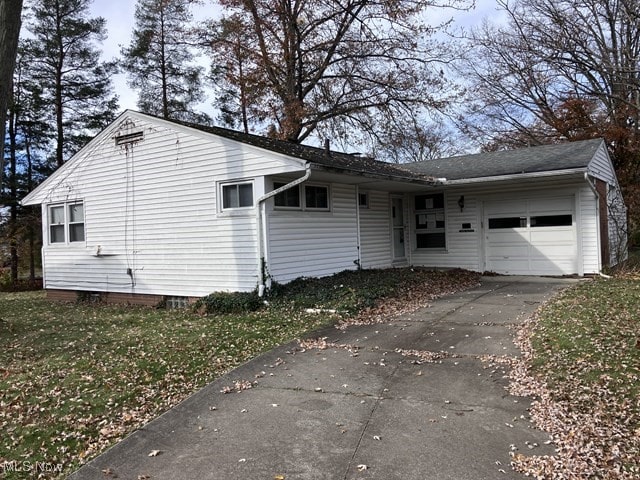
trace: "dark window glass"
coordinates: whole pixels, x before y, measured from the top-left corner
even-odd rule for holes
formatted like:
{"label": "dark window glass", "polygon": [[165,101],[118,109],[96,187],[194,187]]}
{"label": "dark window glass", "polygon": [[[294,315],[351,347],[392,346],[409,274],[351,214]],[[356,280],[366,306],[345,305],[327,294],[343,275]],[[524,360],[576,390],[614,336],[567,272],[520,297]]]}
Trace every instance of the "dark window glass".
{"label": "dark window glass", "polygon": [[367,193],[359,193],[359,206],[363,208],[368,208],[369,204],[369,198]]}
{"label": "dark window glass", "polygon": [[[280,207],[300,208],[300,192],[298,186],[294,186],[278,194],[274,197],[275,206]],[[284,183],[274,183],[274,190],[279,188],[285,185]]]}
{"label": "dark window glass", "polygon": [[531,227],[545,227],[568,226],[572,225],[572,214],[566,214],[564,215],[556,215],[534,216],[531,217]]}
{"label": "dark window glass", "polygon": [[249,207],[253,206],[253,197],[252,184],[241,184],[238,186],[239,200],[239,207]]}
{"label": "dark window glass", "polygon": [[253,187],[251,183],[247,183],[243,184],[237,184],[223,185],[222,189],[223,193],[223,209],[249,207],[253,206],[253,194],[252,189]]}
{"label": "dark window glass", "polygon": [[423,210],[440,209],[444,209],[444,194],[440,193],[439,194],[421,195],[415,195],[415,210]]}
{"label": "dark window glass", "polygon": [[438,233],[417,233],[416,237],[417,243],[417,248],[446,248],[446,240],[444,231]]}
{"label": "dark window glass", "polygon": [[526,217],[504,217],[500,218],[489,218],[489,229],[498,229],[521,228],[525,228],[527,225],[527,221]]}
{"label": "dark window glass", "polygon": [[309,209],[328,209],[328,187],[317,186],[307,185],[305,188],[305,207]]}

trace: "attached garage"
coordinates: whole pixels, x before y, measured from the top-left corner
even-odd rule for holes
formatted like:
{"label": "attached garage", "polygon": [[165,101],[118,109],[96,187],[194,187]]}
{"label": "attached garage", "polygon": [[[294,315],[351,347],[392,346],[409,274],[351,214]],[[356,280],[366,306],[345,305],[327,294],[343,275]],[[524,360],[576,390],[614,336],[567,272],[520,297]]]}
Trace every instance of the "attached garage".
{"label": "attached garage", "polygon": [[498,201],[489,201],[484,204],[485,260],[486,270],[503,274],[528,275],[562,275],[578,273],[578,254],[574,195],[553,198],[505,199]]}
{"label": "attached garage", "polygon": [[[604,267],[613,266],[626,259],[627,253],[626,209],[605,143],[599,139],[534,147],[516,150],[490,152],[433,160],[404,166],[415,173],[431,175],[441,180],[442,184],[434,187],[443,199],[440,210],[424,208],[420,201],[430,196],[424,192],[414,194],[412,220],[410,263],[439,268],[459,267],[477,271],[511,275],[587,275],[601,273]],[[439,226],[437,244],[424,241],[425,233]]]}

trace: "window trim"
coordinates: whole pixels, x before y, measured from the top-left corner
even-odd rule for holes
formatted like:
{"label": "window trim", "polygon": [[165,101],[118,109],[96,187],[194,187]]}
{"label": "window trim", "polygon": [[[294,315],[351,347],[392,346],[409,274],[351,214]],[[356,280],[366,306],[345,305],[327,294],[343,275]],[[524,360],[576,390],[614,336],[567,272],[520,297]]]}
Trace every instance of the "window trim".
{"label": "window trim", "polygon": [[[47,244],[52,246],[59,245],[78,245],[86,243],[86,223],[85,204],[83,200],[75,200],[73,201],[52,203],[47,205]],[[82,205],[82,221],[71,221],[71,215],[70,211],[71,207],[77,205]],[[76,225],[82,225],[82,240],[71,240],[71,227]],[[53,241],[52,227],[62,227],[63,237],[63,241]],[[57,208],[62,208],[63,218],[61,223],[52,223],[53,217],[53,210]]]}
{"label": "window trim", "polygon": [[[447,197],[445,192],[435,192],[431,193],[425,193],[415,194],[413,198],[413,209],[414,216],[413,220],[414,224],[415,246],[416,250],[427,251],[438,251],[442,252],[447,250],[448,235],[447,232]],[[418,236],[426,234],[444,234],[444,245],[440,246],[426,247],[418,247]],[[436,208],[434,207],[421,209],[416,208],[416,198],[423,196],[436,196],[441,194],[442,198],[442,208]],[[444,224],[442,227],[427,228],[429,227],[419,227],[418,216],[421,215],[439,215],[441,212]],[[438,222],[437,217],[435,222]]]}
{"label": "window trim", "polygon": [[[237,180],[221,182],[219,183],[218,194],[218,203],[220,212],[245,211],[255,208],[255,184],[254,179],[248,179],[246,180]],[[241,185],[251,185],[251,205],[232,207],[224,207],[225,193],[225,187],[235,186],[238,187]],[[237,188],[237,195],[238,205],[240,205],[240,201],[239,188]]]}
{"label": "window trim", "polygon": [[[304,194],[303,196],[304,208],[305,211],[314,211],[318,212],[331,210],[331,190],[329,185],[324,184],[308,183],[303,184]],[[323,188],[326,192],[326,207],[309,207],[307,204],[307,187],[319,188]]]}

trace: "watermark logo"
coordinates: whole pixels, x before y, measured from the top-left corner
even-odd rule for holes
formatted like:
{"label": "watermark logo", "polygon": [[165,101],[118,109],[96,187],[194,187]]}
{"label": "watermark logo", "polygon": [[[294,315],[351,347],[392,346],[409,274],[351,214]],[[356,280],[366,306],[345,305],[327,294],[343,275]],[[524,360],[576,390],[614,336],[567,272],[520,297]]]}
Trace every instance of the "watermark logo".
{"label": "watermark logo", "polygon": [[58,473],[62,472],[63,464],[40,461],[33,462],[26,460],[24,461],[6,461],[0,462],[0,473],[7,473],[11,472],[24,473]]}

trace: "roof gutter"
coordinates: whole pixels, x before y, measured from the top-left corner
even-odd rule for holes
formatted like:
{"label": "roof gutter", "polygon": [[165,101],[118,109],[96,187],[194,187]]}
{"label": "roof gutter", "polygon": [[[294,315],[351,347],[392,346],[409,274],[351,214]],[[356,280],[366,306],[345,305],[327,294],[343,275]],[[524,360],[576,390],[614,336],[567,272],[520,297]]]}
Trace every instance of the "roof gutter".
{"label": "roof gutter", "polygon": [[465,179],[449,180],[445,181],[449,185],[458,185],[480,183],[496,181],[501,181],[516,180],[530,178],[542,178],[575,174],[586,174],[585,168],[580,168],[578,169],[570,169],[551,171],[538,172],[524,173],[505,175],[481,177]]}
{"label": "roof gutter", "polygon": [[312,168],[315,170],[337,173],[341,173],[381,180],[409,183],[424,185],[436,185],[447,182],[447,180],[443,178],[437,178],[425,175],[422,177],[428,177],[428,179],[424,178],[419,178],[417,176],[411,176],[411,172],[407,172],[407,177],[398,175],[372,173],[364,171],[345,168],[331,167],[319,164],[312,164]]}
{"label": "roof gutter", "polygon": [[265,290],[265,267],[267,264],[266,251],[267,253],[267,235],[265,207],[265,201],[277,195],[306,181],[311,175],[311,167],[310,163],[305,163],[305,174],[301,177],[294,180],[279,188],[269,192],[257,199],[256,208],[257,206],[258,254],[258,293],[261,298],[264,294]]}

